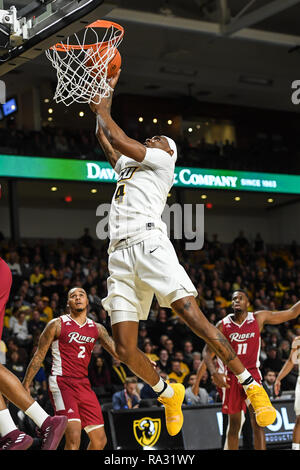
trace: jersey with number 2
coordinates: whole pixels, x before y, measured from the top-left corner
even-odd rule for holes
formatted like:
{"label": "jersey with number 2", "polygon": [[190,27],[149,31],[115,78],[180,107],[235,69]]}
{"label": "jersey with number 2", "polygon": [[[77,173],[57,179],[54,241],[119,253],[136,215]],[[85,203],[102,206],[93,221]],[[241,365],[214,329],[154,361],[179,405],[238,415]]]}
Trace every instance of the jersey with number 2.
{"label": "jersey with number 2", "polygon": [[222,329],[223,333],[228,340],[246,369],[258,369],[260,365],[259,357],[260,355],[261,337],[258,323],[253,312],[248,312],[247,316],[243,323],[239,324],[234,321],[234,315],[232,314],[227,315],[222,321]]}
{"label": "jersey with number 2", "polygon": [[93,348],[99,336],[98,329],[96,323],[90,319],[87,318],[85,323],[81,325],[74,320],[70,315],[63,315],[60,317],[61,323],[61,332],[59,338],[52,343],[51,351],[52,353],[52,364],[51,375],[69,377],[80,378],[88,376],[88,366],[90,361]]}

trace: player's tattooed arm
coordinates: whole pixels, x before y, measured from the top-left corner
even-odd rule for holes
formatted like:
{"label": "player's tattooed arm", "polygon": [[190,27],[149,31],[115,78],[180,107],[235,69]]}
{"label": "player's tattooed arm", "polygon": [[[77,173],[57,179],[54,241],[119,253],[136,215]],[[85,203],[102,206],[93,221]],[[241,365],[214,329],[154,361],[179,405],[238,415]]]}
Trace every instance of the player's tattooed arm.
{"label": "player's tattooed arm", "polygon": [[[140,162],[144,160],[146,153],[146,147],[139,142],[127,136],[127,135],[118,125],[113,119],[111,115],[111,108],[112,92],[110,96],[111,97],[103,98],[97,103],[90,103],[90,107],[97,117],[97,124],[103,131],[107,139],[113,148],[115,150],[128,157]],[[109,82],[112,89],[114,89],[119,78],[120,70]]]}
{"label": "player's tattooed arm", "polygon": [[44,360],[50,346],[53,341],[59,337],[61,329],[61,324],[60,319],[54,319],[48,323],[43,331],[40,336],[38,346],[27,368],[23,382],[23,386],[29,393],[30,389],[30,385],[35,376],[39,370]]}
{"label": "player's tattooed arm", "polygon": [[96,323],[98,330],[100,343],[114,358],[119,359],[119,358],[116,351],[115,344],[114,340],[113,339],[108,333],[105,327],[98,323]]}
{"label": "player's tattooed arm", "polygon": [[121,155],[121,153],[113,149],[113,148],[106,136],[103,129],[101,125],[101,122],[99,116],[97,116],[96,135],[97,138],[99,143],[102,148],[105,155],[108,161],[111,165],[114,168],[117,162]]}

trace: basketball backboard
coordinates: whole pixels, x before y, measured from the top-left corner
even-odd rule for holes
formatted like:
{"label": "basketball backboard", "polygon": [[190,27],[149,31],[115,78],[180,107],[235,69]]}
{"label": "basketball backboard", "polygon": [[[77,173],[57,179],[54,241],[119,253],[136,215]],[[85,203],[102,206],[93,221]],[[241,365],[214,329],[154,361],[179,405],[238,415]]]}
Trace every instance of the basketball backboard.
{"label": "basketball backboard", "polygon": [[103,0],[35,0],[28,3],[21,0],[10,1],[4,0],[0,0],[0,76],[4,75],[11,70],[33,59],[42,53],[54,44],[61,41],[66,37],[78,32],[88,24],[103,17],[113,9],[113,5],[108,3]]}

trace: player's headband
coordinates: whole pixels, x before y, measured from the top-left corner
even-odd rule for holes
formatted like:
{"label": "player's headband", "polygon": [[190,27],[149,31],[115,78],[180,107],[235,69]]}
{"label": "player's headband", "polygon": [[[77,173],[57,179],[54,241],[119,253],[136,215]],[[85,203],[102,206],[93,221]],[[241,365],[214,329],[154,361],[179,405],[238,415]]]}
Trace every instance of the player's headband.
{"label": "player's headband", "polygon": [[172,157],[175,159],[175,163],[177,159],[177,148],[176,144],[173,139],[169,138],[171,137],[163,136],[164,137],[167,139],[169,146],[173,152],[174,152]]}

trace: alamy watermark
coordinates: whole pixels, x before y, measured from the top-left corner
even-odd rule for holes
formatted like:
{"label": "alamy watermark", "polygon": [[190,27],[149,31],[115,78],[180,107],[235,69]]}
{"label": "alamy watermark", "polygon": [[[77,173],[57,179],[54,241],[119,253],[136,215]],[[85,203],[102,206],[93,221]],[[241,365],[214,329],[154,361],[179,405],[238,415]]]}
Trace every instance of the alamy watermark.
{"label": "alamy watermark", "polygon": [[294,105],[299,105],[300,103],[300,80],[294,80],[292,83],[291,88],[294,90],[291,96],[291,100]]}
{"label": "alamy watermark", "polygon": [[5,82],[0,80],[0,102],[1,104],[5,104],[6,102],[6,87]]}
{"label": "alamy watermark", "polygon": [[[185,250],[201,250],[204,244],[204,204],[186,204],[182,205],[175,203],[170,206],[167,203],[162,214],[162,220],[166,227],[169,238],[176,240],[185,240]],[[96,216],[101,218],[96,227],[96,232],[98,239],[105,240],[111,236],[118,239],[126,238],[128,234],[135,232],[135,234],[147,229],[148,224],[150,229],[152,222],[147,224],[147,216],[130,209],[125,208],[121,216],[114,216],[112,213],[110,224],[114,231],[113,235],[109,233],[109,221],[111,204],[105,203],[98,206],[96,212]]]}

